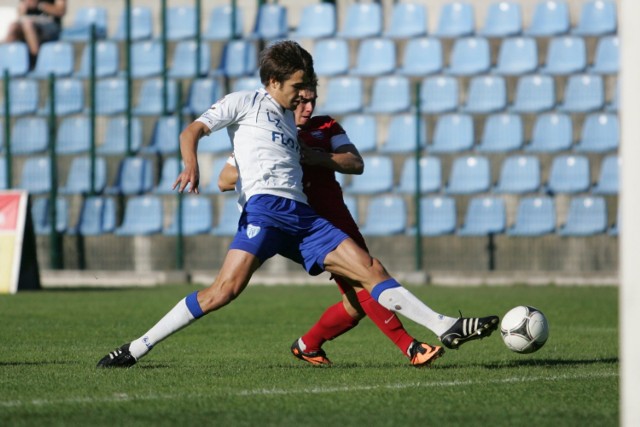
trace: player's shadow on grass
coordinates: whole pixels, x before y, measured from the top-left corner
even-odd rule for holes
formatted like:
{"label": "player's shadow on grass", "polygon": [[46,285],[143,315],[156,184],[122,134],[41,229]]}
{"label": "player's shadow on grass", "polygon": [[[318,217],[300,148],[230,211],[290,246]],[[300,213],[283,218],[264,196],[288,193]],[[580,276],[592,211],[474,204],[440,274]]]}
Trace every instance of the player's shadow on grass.
{"label": "player's shadow on grass", "polygon": [[76,365],[80,363],[76,361],[47,361],[0,361],[0,367],[19,366],[36,366],[57,365]]}
{"label": "player's shadow on grass", "polygon": [[575,366],[601,364],[618,364],[620,360],[616,357],[610,357],[612,358],[589,359],[533,359],[513,360],[506,362],[483,364],[482,366],[488,369],[499,369],[521,367],[531,366],[534,367],[548,367]]}

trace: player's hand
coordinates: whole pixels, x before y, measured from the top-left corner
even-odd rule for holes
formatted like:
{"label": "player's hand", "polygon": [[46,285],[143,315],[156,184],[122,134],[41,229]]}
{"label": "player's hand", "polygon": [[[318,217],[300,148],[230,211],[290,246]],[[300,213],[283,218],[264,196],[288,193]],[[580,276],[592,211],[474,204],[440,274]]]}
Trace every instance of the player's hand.
{"label": "player's hand", "polygon": [[323,152],[315,150],[301,143],[301,163],[307,165],[316,165],[321,164],[322,161],[327,155]]}
{"label": "player's hand", "polygon": [[195,167],[186,167],[179,175],[174,184],[172,188],[174,190],[177,188],[179,192],[183,192],[188,185],[191,184],[186,192],[190,193],[199,194],[199,168],[197,164]]}

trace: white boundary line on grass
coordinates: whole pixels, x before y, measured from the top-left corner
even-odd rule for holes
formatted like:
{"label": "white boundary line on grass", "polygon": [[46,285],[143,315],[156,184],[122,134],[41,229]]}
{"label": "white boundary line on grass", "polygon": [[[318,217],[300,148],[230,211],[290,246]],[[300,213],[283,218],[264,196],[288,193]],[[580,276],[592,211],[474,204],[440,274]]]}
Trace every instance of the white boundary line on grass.
{"label": "white boundary line on grass", "polygon": [[[241,390],[226,394],[227,395],[242,397],[246,396],[289,395],[305,393],[310,394],[345,393],[376,390],[396,390],[419,387],[441,388],[485,384],[504,384],[542,382],[553,382],[567,380],[587,380],[618,377],[618,372],[609,373],[553,375],[545,376],[521,377],[512,377],[500,379],[487,380],[417,382],[393,384],[384,384],[367,386],[339,387],[318,387],[298,389],[273,389]],[[13,407],[61,405],[126,402],[162,400],[172,400],[185,397],[192,398],[204,397],[202,395],[188,396],[181,394],[170,394],[135,396],[122,393],[107,397],[81,397],[62,399],[44,399],[0,401],[0,407],[8,408]]]}

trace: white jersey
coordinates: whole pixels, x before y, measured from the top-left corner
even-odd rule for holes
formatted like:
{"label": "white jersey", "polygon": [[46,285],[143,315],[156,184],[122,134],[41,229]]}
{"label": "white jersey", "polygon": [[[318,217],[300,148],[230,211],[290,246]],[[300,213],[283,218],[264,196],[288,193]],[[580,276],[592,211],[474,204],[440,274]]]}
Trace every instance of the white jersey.
{"label": "white jersey", "polygon": [[242,91],[229,94],[211,106],[197,121],[204,123],[211,132],[226,127],[232,143],[239,176],[236,187],[239,193],[239,203],[243,205],[252,196],[258,194],[269,194],[308,203],[302,187],[302,169],[300,163],[300,149],[297,139],[297,131],[293,112],[283,108],[262,88],[255,91]]}

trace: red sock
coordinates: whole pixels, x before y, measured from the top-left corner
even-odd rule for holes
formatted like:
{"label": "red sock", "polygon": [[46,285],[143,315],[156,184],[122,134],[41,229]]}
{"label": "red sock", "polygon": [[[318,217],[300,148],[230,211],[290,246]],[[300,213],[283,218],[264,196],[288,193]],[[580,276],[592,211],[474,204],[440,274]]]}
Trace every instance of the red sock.
{"label": "red sock", "polygon": [[313,325],[311,329],[301,338],[306,346],[305,352],[311,352],[319,350],[324,343],[337,337],[351,329],[358,324],[358,320],[350,316],[345,309],[342,302],[338,302],[327,309],[322,315],[317,323]]}
{"label": "red sock", "polygon": [[369,317],[378,327],[405,355],[414,338],[407,333],[398,317],[392,312],[381,305],[366,291],[359,291],[357,294],[358,299],[364,311]]}

